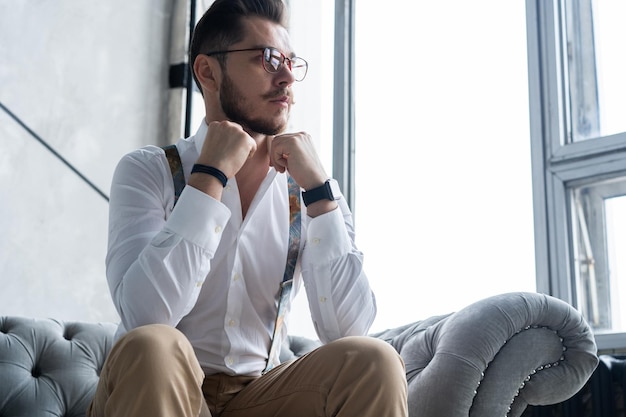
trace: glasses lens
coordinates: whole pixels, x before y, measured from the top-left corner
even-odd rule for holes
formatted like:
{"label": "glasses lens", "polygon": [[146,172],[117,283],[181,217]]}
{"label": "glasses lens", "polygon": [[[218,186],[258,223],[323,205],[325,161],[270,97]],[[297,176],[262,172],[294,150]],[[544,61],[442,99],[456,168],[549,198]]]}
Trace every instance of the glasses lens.
{"label": "glasses lens", "polygon": [[294,77],[296,81],[302,81],[305,77],[307,73],[308,69],[308,63],[304,59],[297,57],[291,58],[291,70]]}
{"label": "glasses lens", "polygon": [[281,52],[273,48],[265,48],[263,54],[263,64],[266,71],[270,73],[277,73],[285,62],[287,63],[289,69],[291,70],[296,81],[302,81],[306,76],[308,69],[308,64],[304,59],[296,57],[290,59],[285,57]]}
{"label": "glasses lens", "polygon": [[271,73],[275,73],[278,72],[285,58],[283,54],[279,51],[275,49],[271,48],[264,48],[264,66],[267,71]]}

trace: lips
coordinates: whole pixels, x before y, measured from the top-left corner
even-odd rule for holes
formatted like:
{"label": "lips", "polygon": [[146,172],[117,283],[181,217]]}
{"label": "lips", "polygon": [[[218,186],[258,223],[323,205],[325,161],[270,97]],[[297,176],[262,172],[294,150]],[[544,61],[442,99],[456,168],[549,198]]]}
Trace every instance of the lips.
{"label": "lips", "polygon": [[280,95],[280,96],[270,99],[269,102],[274,105],[281,106],[279,107],[287,108],[291,105],[292,101],[290,96],[286,95]]}
{"label": "lips", "polygon": [[266,94],[262,97],[265,99],[274,102],[288,102],[288,104],[291,100],[291,95],[289,90],[285,89],[279,89],[281,90],[276,90]]}
{"label": "lips", "polygon": [[290,97],[286,95],[282,96],[280,96],[271,100],[272,102],[283,103],[289,104],[291,101]]}

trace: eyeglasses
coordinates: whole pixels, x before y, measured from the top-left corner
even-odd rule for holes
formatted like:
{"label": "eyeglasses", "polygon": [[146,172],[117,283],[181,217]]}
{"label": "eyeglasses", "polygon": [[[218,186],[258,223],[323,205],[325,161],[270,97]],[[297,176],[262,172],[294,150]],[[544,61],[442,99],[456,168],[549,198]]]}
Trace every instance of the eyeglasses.
{"label": "eyeglasses", "polygon": [[263,51],[263,59],[262,61],[265,71],[272,74],[279,72],[285,63],[293,75],[296,81],[302,81],[306,76],[308,69],[308,62],[302,58],[297,57],[289,58],[275,48],[271,47],[266,47],[264,48],[254,48],[230,50],[218,51],[214,51],[204,54],[208,56],[237,52],[252,51]]}

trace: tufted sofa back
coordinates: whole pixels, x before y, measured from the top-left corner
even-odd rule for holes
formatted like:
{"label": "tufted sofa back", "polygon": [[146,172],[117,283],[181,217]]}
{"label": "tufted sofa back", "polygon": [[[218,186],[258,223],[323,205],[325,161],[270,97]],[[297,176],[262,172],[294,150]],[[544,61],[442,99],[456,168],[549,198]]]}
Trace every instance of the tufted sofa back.
{"label": "tufted sofa back", "polygon": [[15,317],[0,317],[0,417],[83,417],[95,390],[101,368],[105,358],[112,345],[116,326],[111,323],[64,323],[49,319],[43,320]]}

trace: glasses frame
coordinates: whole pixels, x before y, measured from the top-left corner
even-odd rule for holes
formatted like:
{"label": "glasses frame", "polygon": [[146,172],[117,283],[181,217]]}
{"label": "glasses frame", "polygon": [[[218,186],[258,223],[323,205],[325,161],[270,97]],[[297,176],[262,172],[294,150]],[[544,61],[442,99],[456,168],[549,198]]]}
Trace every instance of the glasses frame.
{"label": "glasses frame", "polygon": [[[229,50],[223,50],[213,51],[203,54],[209,56],[238,52],[258,51],[262,51],[262,64],[265,71],[271,74],[278,73],[286,61],[287,63],[287,67],[294,76],[296,82],[302,81],[306,77],[308,70],[308,62],[304,59],[300,57],[295,57],[289,58],[276,48],[272,47],[258,47],[254,48],[249,48]],[[294,66],[296,62],[296,68],[304,67],[303,73],[301,77],[297,77],[293,70]],[[273,57],[277,59],[280,55],[280,59],[276,67],[268,60]]]}

